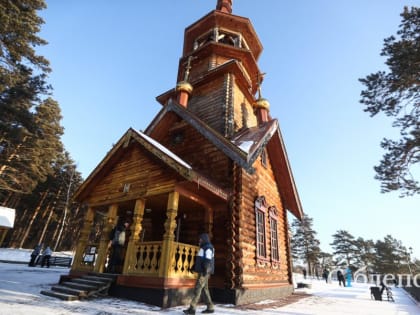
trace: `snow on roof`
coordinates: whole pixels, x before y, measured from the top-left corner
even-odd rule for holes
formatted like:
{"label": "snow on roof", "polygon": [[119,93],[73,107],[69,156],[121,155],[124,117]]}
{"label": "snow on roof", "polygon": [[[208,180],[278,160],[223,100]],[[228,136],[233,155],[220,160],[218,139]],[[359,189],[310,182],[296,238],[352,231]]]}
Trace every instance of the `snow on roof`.
{"label": "snow on roof", "polygon": [[237,146],[241,149],[241,150],[247,153],[249,153],[251,148],[254,143],[254,141],[244,141],[242,142]]}
{"label": "snow on roof", "polygon": [[138,135],[139,135],[151,144],[179,163],[180,164],[189,169],[192,169],[192,167],[187,163],[168,149],[158,142],[145,134],[142,132],[138,130],[135,130]]}

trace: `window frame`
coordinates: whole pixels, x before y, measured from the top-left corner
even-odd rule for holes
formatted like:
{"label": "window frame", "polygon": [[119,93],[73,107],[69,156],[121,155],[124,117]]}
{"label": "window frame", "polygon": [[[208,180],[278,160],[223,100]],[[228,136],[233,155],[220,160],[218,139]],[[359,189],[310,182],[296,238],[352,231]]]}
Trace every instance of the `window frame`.
{"label": "window frame", "polygon": [[266,228],[267,204],[264,196],[261,196],[256,199],[254,204],[255,206],[255,219],[256,235],[255,233],[256,241],[256,255],[257,261],[267,261],[267,247]]}
{"label": "window frame", "polygon": [[276,207],[275,206],[271,206],[268,210],[269,215],[270,237],[270,245],[271,261],[277,263],[280,261],[279,245],[278,224],[278,212]]}

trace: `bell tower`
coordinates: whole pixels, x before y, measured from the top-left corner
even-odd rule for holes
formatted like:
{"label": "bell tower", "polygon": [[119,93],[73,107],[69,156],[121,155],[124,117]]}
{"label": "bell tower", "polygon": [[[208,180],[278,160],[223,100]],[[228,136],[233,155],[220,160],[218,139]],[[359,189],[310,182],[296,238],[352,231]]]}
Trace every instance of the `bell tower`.
{"label": "bell tower", "polygon": [[232,14],[232,0],[218,0],[215,9],[185,29],[183,52],[179,62],[176,88],[156,97],[163,106],[170,99],[176,100],[212,128],[223,136],[229,139],[237,132],[247,128],[256,126],[269,120],[268,110],[269,106],[267,101],[261,98],[260,87],[263,76],[260,71],[257,62],[263,48],[261,43],[249,19]]}

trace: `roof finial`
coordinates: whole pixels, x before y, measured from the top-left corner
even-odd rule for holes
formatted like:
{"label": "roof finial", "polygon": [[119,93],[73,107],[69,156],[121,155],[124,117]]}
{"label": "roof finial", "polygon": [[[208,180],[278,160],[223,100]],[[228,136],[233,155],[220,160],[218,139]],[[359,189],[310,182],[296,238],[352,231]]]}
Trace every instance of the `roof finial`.
{"label": "roof finial", "polygon": [[228,13],[232,13],[232,0],[218,0],[217,3],[216,10],[220,10],[221,12]]}

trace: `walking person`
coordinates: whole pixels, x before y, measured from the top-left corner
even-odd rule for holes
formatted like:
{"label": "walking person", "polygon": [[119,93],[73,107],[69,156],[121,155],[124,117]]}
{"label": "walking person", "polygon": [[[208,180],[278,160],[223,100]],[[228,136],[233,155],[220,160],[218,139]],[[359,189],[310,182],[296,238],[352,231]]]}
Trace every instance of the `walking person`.
{"label": "walking person", "polygon": [[303,268],[303,271],[302,269],[304,279],[306,279],[307,272],[305,268]]}
{"label": "walking person", "polygon": [[41,268],[42,267],[44,267],[46,265],[48,269],[50,266],[50,260],[52,253],[52,251],[50,247],[48,245],[44,250],[42,254]]}
{"label": "walking person", "polygon": [[329,273],[328,269],[325,268],[322,275],[326,282],[327,284],[328,282]]}
{"label": "walking person", "polygon": [[186,314],[195,314],[197,305],[203,291],[204,295],[204,301],[208,307],[200,313],[214,313],[214,307],[208,287],[208,282],[210,275],[214,273],[214,248],[210,241],[208,234],[205,233],[200,235],[199,242],[200,249],[196,257],[195,266],[195,270],[198,274],[198,276],[194,290],[194,295],[190,303],[190,307],[182,312]]}
{"label": "walking person", "polygon": [[36,265],[36,260],[39,255],[40,255],[41,250],[41,246],[39,243],[38,246],[37,244],[31,254],[31,258],[29,263],[28,266],[33,267]]}
{"label": "walking person", "polygon": [[345,283],[345,281],[343,273],[342,274],[341,270],[338,270],[337,273],[337,278],[339,282],[339,286],[341,286],[342,283],[344,287],[346,286]]}

